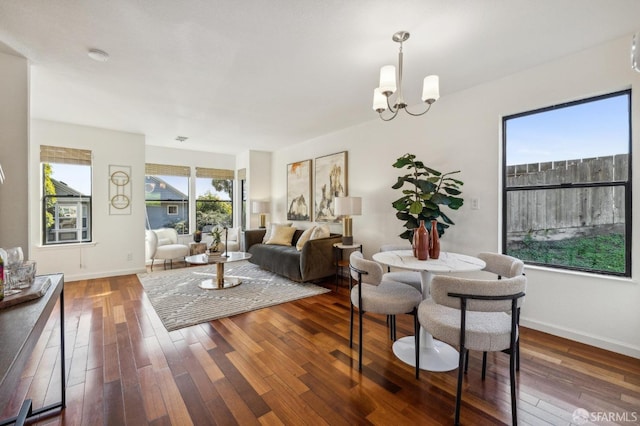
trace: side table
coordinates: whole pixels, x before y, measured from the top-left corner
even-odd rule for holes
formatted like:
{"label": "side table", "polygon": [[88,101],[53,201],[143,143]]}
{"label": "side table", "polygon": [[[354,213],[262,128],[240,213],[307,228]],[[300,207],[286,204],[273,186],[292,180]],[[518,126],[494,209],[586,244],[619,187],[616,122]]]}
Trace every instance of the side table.
{"label": "side table", "polygon": [[200,243],[193,242],[189,243],[189,250],[190,256],[192,256],[198,254],[202,254],[206,252],[207,248],[207,247],[206,243]]}
{"label": "side table", "polygon": [[349,252],[356,250],[359,250],[362,254],[363,250],[363,247],[361,243],[347,244],[340,243],[333,244],[334,258],[336,269],[335,281],[336,285],[336,291],[338,290],[339,284],[339,278],[342,274],[343,268],[349,268],[349,258],[344,259],[343,253],[345,250]]}

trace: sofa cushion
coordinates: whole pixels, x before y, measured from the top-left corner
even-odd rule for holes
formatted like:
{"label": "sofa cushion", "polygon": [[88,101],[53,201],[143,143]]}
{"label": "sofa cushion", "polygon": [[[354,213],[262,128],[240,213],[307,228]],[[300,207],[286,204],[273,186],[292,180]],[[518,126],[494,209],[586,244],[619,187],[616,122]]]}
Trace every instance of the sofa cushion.
{"label": "sofa cushion", "polygon": [[328,225],[327,224],[324,224],[316,226],[315,227],[310,237],[310,240],[314,240],[324,238],[326,238],[330,236],[330,230]]}
{"label": "sofa cushion", "polygon": [[273,227],[272,232],[270,237],[265,244],[270,245],[278,245],[291,246],[293,234],[295,233],[296,229],[292,227],[282,226]]}
{"label": "sofa cushion", "polygon": [[292,226],[292,222],[288,223],[271,223],[267,225],[265,234],[262,242],[265,243],[269,240],[273,231],[274,227],[283,226],[288,226],[288,227]]}
{"label": "sofa cushion", "polygon": [[310,238],[312,233],[315,228],[315,226],[313,226],[303,231],[296,244],[296,250],[301,251],[304,245]]}

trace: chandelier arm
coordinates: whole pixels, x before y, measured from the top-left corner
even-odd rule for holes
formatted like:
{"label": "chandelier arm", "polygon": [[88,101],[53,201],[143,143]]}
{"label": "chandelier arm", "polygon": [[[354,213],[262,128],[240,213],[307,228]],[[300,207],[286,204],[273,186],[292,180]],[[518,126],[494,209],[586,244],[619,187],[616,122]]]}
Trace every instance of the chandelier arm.
{"label": "chandelier arm", "polygon": [[390,121],[394,119],[397,115],[399,111],[399,109],[397,109],[393,114],[393,115],[388,118],[384,118],[382,114],[384,113],[382,112],[380,112],[379,115],[380,119],[384,121]]}
{"label": "chandelier arm", "polygon": [[396,108],[394,111],[394,109],[391,105],[389,101],[390,97],[391,96],[387,96],[386,98],[388,110],[393,113],[394,113],[394,117],[396,115],[400,108]]}
{"label": "chandelier arm", "polygon": [[430,104],[428,104],[428,106],[425,111],[424,111],[420,113],[411,113],[407,107],[404,108],[407,113],[412,116],[420,116],[426,114],[430,109],[432,105],[432,103]]}

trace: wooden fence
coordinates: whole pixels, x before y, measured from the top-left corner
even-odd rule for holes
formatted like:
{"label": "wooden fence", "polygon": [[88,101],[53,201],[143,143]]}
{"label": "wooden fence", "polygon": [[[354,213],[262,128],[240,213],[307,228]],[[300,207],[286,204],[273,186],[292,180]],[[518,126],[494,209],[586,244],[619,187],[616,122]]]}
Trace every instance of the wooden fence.
{"label": "wooden fence", "polygon": [[[508,217],[508,233],[524,233],[578,227],[586,227],[624,223],[625,216],[624,205],[625,191],[623,187],[569,188],[521,191],[511,191],[507,193]],[[628,154],[555,162],[536,163],[507,166],[507,183],[508,187],[544,185],[568,183],[581,183],[623,181],[628,180]]]}

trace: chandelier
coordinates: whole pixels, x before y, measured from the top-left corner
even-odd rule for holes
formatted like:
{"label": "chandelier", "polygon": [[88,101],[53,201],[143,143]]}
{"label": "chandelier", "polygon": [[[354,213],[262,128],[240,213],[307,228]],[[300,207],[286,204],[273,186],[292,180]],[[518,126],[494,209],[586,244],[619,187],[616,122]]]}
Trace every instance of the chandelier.
{"label": "chandelier", "polygon": [[[432,104],[439,99],[439,77],[435,75],[424,77],[422,99],[427,105],[426,109],[421,112],[413,112],[408,109],[403,97],[402,86],[403,64],[403,57],[402,44],[410,37],[410,33],[406,31],[398,31],[393,35],[392,40],[400,44],[398,59],[398,72],[396,81],[396,68],[392,65],[383,66],[380,71],[380,84],[378,88],[374,89],[373,108],[379,115],[383,121],[389,121],[395,118],[400,110],[403,110],[410,115],[415,116],[420,116],[428,112]],[[391,105],[390,97],[397,92],[394,102]],[[383,113],[388,110],[391,115],[384,116]]]}

